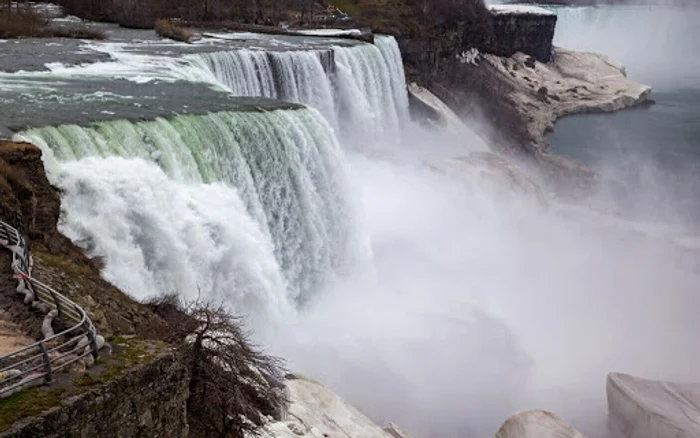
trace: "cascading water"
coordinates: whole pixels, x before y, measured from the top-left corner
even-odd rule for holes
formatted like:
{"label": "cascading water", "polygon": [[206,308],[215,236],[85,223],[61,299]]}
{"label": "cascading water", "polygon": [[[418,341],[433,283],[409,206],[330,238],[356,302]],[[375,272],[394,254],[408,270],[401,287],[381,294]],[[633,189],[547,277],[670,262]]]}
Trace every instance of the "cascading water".
{"label": "cascading water", "polygon": [[[594,51],[605,54],[622,63],[626,66],[629,77],[652,86],[656,91],[688,87],[695,87],[700,79],[700,56],[694,44],[697,34],[697,24],[700,20],[700,7],[669,7],[661,2],[654,1],[646,5],[626,5],[599,7],[569,7],[555,8],[559,20],[553,44],[575,50]],[[625,37],[619,38],[622,33]]]}
{"label": "cascading water", "polygon": [[330,73],[323,65],[324,54],[327,58],[329,52],[308,51],[268,52],[243,50],[197,54],[189,57],[195,66],[212,73],[218,82],[222,84],[232,93],[239,96],[260,96],[309,105],[317,109],[330,118],[329,122],[337,125]]}
{"label": "cascading water", "polygon": [[[351,198],[347,192],[343,160],[339,146],[328,125],[315,110],[300,108],[261,112],[251,111],[179,117],[134,123],[126,121],[105,122],[86,127],[71,125],[31,129],[18,136],[40,146],[46,153],[47,167],[67,193],[64,231],[77,239],[88,239],[94,253],[108,256],[106,276],[134,295],[175,292],[188,297],[199,285],[214,296],[225,296],[231,292],[267,302],[266,297],[276,294],[274,308],[286,299],[303,300],[328,281],[350,261],[356,239]],[[237,259],[237,246],[250,247],[262,241],[259,252],[267,257],[270,249],[281,271],[275,274],[274,263],[268,260],[262,265]],[[229,201],[221,215],[209,217],[202,212],[213,211],[218,201],[207,202],[206,193],[218,193]],[[128,160],[82,160],[89,157],[110,157],[139,158],[138,163]],[[168,197],[181,194],[187,199],[168,206]],[[144,164],[144,160],[157,162],[170,179],[157,172],[157,166]],[[111,166],[124,169],[123,173],[104,173]],[[127,242],[128,250],[117,250],[120,241]],[[112,186],[120,188],[114,193],[104,193]],[[123,275],[130,265],[134,272],[129,276]],[[154,191],[163,185],[164,194]],[[192,222],[181,219],[181,212]]]}
{"label": "cascading water", "polygon": [[[402,132],[408,114],[401,57],[392,38],[377,37],[376,46],[361,44],[332,48],[334,69],[329,69],[322,51],[261,52],[227,49],[178,57],[125,50],[114,54],[115,62],[75,67],[55,67],[42,78],[118,77],[141,83],[178,79],[214,85],[232,92],[296,100],[316,108],[169,117],[142,122],[113,121],[84,126],[64,125],[28,130],[17,136],[42,146],[51,180],[63,190],[63,232],[106,260],[105,277],[137,297],[166,292],[221,301],[247,316],[258,337],[289,361],[290,368],[320,378],[378,420],[396,420],[421,436],[489,436],[513,410],[544,408],[556,412],[594,438],[604,417],[604,374],[621,370],[653,378],[692,379],[697,377],[698,277],[674,243],[639,232],[622,232],[576,211],[563,221],[555,204],[547,212],[515,202],[504,205],[486,195],[476,183],[467,190],[462,180],[436,174],[423,160],[437,158],[438,136],[409,138],[427,146],[413,156],[403,147],[397,159],[340,150],[333,127],[344,144],[380,142]],[[371,249],[372,264],[349,275],[335,275]],[[355,215],[353,196],[362,197],[363,215]],[[470,151],[463,135],[456,155]],[[346,156],[352,171],[348,184],[344,170]],[[281,325],[273,334],[265,333],[271,322]],[[315,293],[304,307],[295,304]],[[364,230],[371,236],[371,246],[365,243]]]}
{"label": "cascading water", "polygon": [[400,139],[401,127],[408,121],[408,99],[400,52],[394,37],[376,36],[375,44],[359,44],[349,47],[337,46],[332,49],[332,56],[326,51],[302,51],[268,52],[241,50],[206,53],[188,56],[194,67],[211,73],[215,81],[236,95],[245,96],[263,96],[311,106],[319,110],[332,125],[348,136],[356,138],[369,134],[372,140]]}

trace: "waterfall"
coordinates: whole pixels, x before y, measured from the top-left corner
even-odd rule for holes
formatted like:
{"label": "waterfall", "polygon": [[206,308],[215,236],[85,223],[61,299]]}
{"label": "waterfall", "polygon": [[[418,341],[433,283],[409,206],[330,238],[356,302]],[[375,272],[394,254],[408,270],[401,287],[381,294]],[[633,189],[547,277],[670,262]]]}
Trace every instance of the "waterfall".
{"label": "waterfall", "polygon": [[[196,285],[220,295],[235,294],[245,296],[283,295],[290,300],[303,300],[342,270],[353,254],[354,222],[341,150],[328,124],[315,110],[302,108],[257,112],[228,112],[140,122],[119,121],[98,123],[91,126],[66,125],[27,130],[16,137],[41,146],[53,181],[65,190],[64,200],[65,216],[64,231],[75,240],[86,240],[92,252],[107,257],[106,276],[132,294],[143,295],[136,287],[190,296]],[[132,269],[142,279],[130,279],[123,271]],[[274,266],[279,266],[280,275],[277,279]],[[277,296],[272,302],[284,301]]]}
{"label": "waterfall", "polygon": [[188,58],[194,67],[212,74],[214,81],[237,96],[263,96],[308,105],[320,111],[334,128],[353,137],[361,133],[363,138],[398,139],[403,125],[408,119],[408,102],[405,78],[399,49],[394,37],[376,36],[375,44],[358,43],[350,46],[333,46],[332,52],[320,50],[308,51],[263,52],[246,49],[189,55]]}
{"label": "waterfall", "polygon": [[696,6],[692,7],[680,7],[657,5],[622,6],[568,7],[555,8],[558,18],[554,44],[569,49],[600,52],[626,65],[629,78],[654,86],[655,90],[682,87],[694,87],[700,77],[700,55],[694,44],[698,31],[697,24],[700,20],[700,8]]}
{"label": "waterfall", "polygon": [[327,52],[315,51],[261,52],[263,51],[241,50],[198,54],[188,57],[194,65],[213,74],[217,81],[234,94],[240,96],[260,96],[310,105],[325,114],[331,115],[329,122],[335,125],[337,121],[333,116],[335,112],[331,86],[328,74],[325,70],[322,63]]}

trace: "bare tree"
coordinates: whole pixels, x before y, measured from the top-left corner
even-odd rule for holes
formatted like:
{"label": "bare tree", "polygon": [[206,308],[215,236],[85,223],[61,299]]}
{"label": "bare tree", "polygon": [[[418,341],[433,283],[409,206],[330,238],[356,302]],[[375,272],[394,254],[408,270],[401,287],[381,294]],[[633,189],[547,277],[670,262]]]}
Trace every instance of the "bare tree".
{"label": "bare tree", "polygon": [[183,352],[190,370],[191,378],[189,387],[188,414],[193,436],[228,438],[242,438],[247,434],[255,434],[267,415],[278,418],[287,401],[283,389],[283,368],[280,359],[265,354],[251,342],[239,318],[231,315],[225,308],[203,303],[199,300],[180,310],[175,297],[170,297],[151,305],[156,313],[172,323],[175,338],[180,338]]}

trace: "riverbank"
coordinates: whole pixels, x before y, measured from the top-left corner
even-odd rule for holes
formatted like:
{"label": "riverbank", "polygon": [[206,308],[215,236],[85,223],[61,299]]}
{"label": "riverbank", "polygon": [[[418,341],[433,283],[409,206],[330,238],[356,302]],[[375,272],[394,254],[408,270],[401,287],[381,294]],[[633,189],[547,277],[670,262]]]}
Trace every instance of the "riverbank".
{"label": "riverbank", "polygon": [[509,58],[504,58],[489,54],[485,54],[478,58],[489,64],[489,69],[497,74],[497,79],[509,85],[509,90],[501,97],[518,111],[526,127],[530,149],[540,151],[546,151],[548,146],[545,135],[552,130],[557,119],[574,114],[596,112],[612,112],[651,102],[651,87],[636,82],[627,78],[624,66],[604,55],[597,53],[575,51],[557,47],[553,51],[552,62],[542,63],[526,55],[519,53]]}

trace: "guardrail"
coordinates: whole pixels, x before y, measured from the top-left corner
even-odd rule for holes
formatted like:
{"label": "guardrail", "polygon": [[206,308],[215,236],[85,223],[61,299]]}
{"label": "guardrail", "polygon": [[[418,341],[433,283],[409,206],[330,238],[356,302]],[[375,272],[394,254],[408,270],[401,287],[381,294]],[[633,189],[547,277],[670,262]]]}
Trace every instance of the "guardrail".
{"label": "guardrail", "polygon": [[[18,281],[17,292],[24,295],[24,303],[46,314],[41,331],[45,339],[7,354],[0,356],[0,400],[24,389],[52,382],[56,373],[79,361],[83,362],[86,366],[91,366],[98,355],[98,351],[104,344],[104,338],[98,335],[94,326],[84,310],[76,304],[50,287],[31,277],[33,261],[25,240],[17,229],[0,220],[0,244],[12,252],[12,268]],[[53,326],[54,319],[62,323],[62,330],[55,334]]]}

